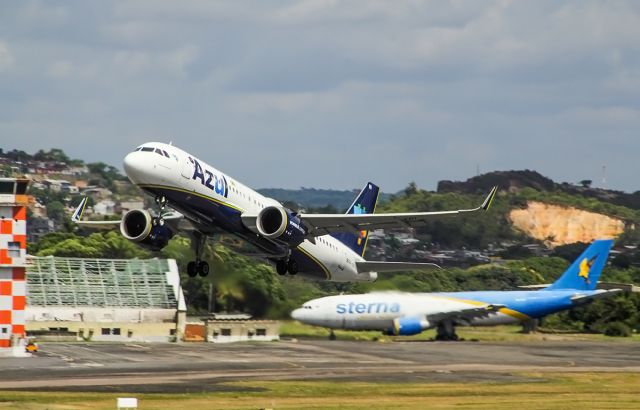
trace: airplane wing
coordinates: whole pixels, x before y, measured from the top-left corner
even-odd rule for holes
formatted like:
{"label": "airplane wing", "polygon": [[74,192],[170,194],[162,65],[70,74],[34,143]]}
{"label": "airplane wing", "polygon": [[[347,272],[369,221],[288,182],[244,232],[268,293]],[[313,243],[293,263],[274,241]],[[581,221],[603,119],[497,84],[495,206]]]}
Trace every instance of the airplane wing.
{"label": "airplane wing", "polygon": [[307,227],[311,236],[320,236],[336,232],[343,232],[347,231],[357,233],[363,230],[369,230],[381,228],[403,228],[413,227],[423,223],[435,217],[450,215],[458,215],[462,214],[488,210],[497,192],[497,187],[493,187],[489,194],[478,208],[447,211],[403,213],[371,214],[299,214],[300,219]]}
{"label": "airplane wing", "polygon": [[623,289],[612,289],[606,290],[600,289],[602,290],[596,290],[595,293],[590,294],[586,295],[582,295],[578,294],[572,297],[571,300],[575,305],[579,305],[587,303],[600,298],[611,296],[615,294],[623,292]]}
{"label": "airplane wing", "polygon": [[356,262],[357,269],[358,273],[369,272],[394,272],[418,270],[427,270],[442,269],[438,265],[431,263],[391,262],[369,261],[365,261],[363,262]]}
{"label": "airplane wing", "polygon": [[[122,219],[112,220],[95,220],[83,221],[82,218],[88,199],[87,197],[84,197],[72,215],[71,220],[79,226],[91,229],[115,229],[119,227],[121,223]],[[179,223],[180,225],[179,229],[184,230],[188,230],[186,226],[182,226],[181,221],[185,217],[180,213],[174,211],[163,215],[163,219],[177,228]]]}
{"label": "airplane wing", "polygon": [[506,306],[498,304],[488,304],[485,305],[447,312],[443,312],[429,315],[426,317],[429,322],[434,323],[440,322],[444,320],[451,320],[452,322],[463,323],[467,323],[474,319],[479,318],[486,317],[493,313],[497,312]]}

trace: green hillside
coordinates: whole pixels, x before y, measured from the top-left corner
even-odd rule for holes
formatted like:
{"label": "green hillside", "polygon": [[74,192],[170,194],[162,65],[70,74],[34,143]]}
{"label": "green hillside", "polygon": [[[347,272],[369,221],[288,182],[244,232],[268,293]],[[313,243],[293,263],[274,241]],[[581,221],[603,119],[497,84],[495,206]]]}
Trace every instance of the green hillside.
{"label": "green hillside", "polygon": [[[213,275],[207,279],[182,277],[190,313],[197,314],[213,311],[243,311],[259,317],[285,318],[293,308],[312,298],[343,292],[365,292],[375,290],[434,291],[483,290],[507,290],[522,285],[548,283],[558,276],[585,245],[570,245],[557,248],[550,257],[533,257],[522,245],[537,242],[511,227],[508,217],[510,210],[524,207],[529,200],[569,206],[618,217],[625,221],[628,230],[617,240],[617,245],[636,245],[640,239],[634,227],[640,222],[640,208],[636,199],[639,193],[629,194],[590,188],[586,182],[581,186],[556,183],[532,171],[510,171],[485,174],[463,182],[442,181],[436,193],[422,190],[412,183],[395,195],[384,196],[376,212],[434,211],[477,207],[493,185],[498,184],[501,189],[489,212],[462,216],[436,218],[414,231],[419,243],[415,248],[403,247],[390,232],[383,239],[390,249],[387,258],[412,258],[414,250],[428,251],[432,246],[441,249],[472,249],[503,248],[494,257],[502,256],[506,261],[463,268],[457,267],[429,273],[384,274],[375,283],[357,284],[340,284],[306,281],[299,278],[279,277],[268,265],[235,253],[218,242],[208,244],[204,257],[211,263]],[[30,254],[87,257],[146,257],[159,256],[175,258],[183,272],[193,256],[187,238],[176,236],[159,255],[150,254],[125,239],[118,232],[92,233],[78,231],[70,224],[64,224],[57,233],[46,235],[37,242],[28,244]],[[550,326],[577,330],[624,333],[639,328],[640,297],[636,295],[622,295],[610,300],[602,300],[572,312],[552,316],[546,321]],[[263,190],[264,194],[301,206],[318,210],[345,209],[357,192],[307,189],[298,190]],[[603,275],[603,280],[640,284],[640,254],[634,249],[626,249],[623,254],[612,258]]]}

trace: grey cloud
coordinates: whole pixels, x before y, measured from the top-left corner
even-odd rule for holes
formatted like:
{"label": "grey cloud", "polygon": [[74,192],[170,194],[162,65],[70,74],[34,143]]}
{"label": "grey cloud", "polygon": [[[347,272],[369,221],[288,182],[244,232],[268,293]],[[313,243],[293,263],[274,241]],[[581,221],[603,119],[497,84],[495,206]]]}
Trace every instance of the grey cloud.
{"label": "grey cloud", "polygon": [[610,186],[636,191],[636,164],[640,78],[640,7],[636,2],[564,1],[511,2],[507,1],[366,1],[284,1],[236,2],[150,0],[107,2],[8,2],[0,16],[0,137],[2,148],[39,149],[58,145],[73,156],[119,164],[126,151],[146,140],[171,140],[245,182],[257,186],[358,188],[365,180],[375,180],[387,191],[396,191],[413,179],[422,187],[433,188],[438,179],[465,179],[480,170],[533,168],[558,180],[596,179],[603,163],[609,164]]}

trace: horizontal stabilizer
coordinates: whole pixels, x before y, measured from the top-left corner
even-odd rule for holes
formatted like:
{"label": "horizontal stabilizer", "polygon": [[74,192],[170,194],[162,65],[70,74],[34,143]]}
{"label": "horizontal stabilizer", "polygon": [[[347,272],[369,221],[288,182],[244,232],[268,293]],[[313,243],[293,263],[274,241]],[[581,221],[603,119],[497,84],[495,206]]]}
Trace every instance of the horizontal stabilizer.
{"label": "horizontal stabilizer", "polygon": [[593,300],[614,295],[615,294],[623,292],[623,289],[612,289],[608,290],[599,290],[595,291],[596,293],[589,294],[585,295],[581,295],[579,294],[572,297],[571,300],[573,303],[577,305],[589,302]]}
{"label": "horizontal stabilizer", "polygon": [[441,269],[438,265],[431,263],[421,263],[399,262],[390,262],[368,261],[361,262],[356,262],[358,273],[367,272],[394,272],[420,270],[428,270]]}

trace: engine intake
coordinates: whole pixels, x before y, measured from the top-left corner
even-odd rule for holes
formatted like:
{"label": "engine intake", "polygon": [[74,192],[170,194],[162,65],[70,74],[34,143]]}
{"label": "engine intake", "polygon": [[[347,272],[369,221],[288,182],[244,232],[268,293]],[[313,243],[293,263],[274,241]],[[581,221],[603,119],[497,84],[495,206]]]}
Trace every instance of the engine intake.
{"label": "engine intake", "polygon": [[165,224],[160,224],[157,219],[152,217],[148,210],[135,209],[127,212],[123,217],[120,226],[120,230],[123,236],[130,241],[135,242],[151,250],[158,251],[165,247],[174,234],[172,230]]}
{"label": "engine intake", "polygon": [[270,206],[263,209],[258,215],[256,222],[256,228],[261,235],[267,238],[280,240],[292,245],[299,245],[305,238],[308,231],[296,213],[283,207]]}
{"label": "engine intake", "polygon": [[384,332],[386,335],[403,336],[409,336],[418,334],[427,329],[431,327],[431,325],[426,319],[418,318],[398,318],[393,320],[393,327]]}

